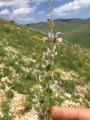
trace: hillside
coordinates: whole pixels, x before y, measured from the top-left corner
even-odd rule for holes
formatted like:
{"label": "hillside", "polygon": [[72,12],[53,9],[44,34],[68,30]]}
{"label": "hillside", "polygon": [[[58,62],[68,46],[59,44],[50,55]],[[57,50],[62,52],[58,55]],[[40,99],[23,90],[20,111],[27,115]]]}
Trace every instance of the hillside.
{"label": "hillside", "polygon": [[[63,39],[64,37],[64,39],[73,43],[76,43],[82,46],[90,49],[90,37],[89,32],[90,34],[90,28],[89,30],[90,26],[90,19],[82,20],[84,19],[59,19],[55,20],[55,26],[54,31],[60,31],[64,33]],[[39,23],[35,24],[32,24],[28,25],[30,24],[26,25],[36,29],[44,32],[47,33],[47,31],[48,27],[46,23]]]}
{"label": "hillside", "polygon": [[[42,95],[42,87],[40,83],[36,80],[36,74],[41,71],[40,67],[38,67],[41,63],[42,54],[45,44],[42,39],[43,35],[39,32],[33,29],[20,25],[18,25],[14,23],[2,20],[0,20],[0,120],[38,120],[38,115],[35,109],[40,107],[38,99],[38,95]],[[52,91],[52,97],[54,97],[54,105],[82,107],[90,107],[90,55],[87,49],[83,48],[82,49],[79,45],[73,44],[68,42],[63,39],[63,43],[60,44],[57,50],[58,51],[58,55],[55,59],[55,68],[54,73],[58,75],[55,76],[54,82],[51,86],[55,86]]]}

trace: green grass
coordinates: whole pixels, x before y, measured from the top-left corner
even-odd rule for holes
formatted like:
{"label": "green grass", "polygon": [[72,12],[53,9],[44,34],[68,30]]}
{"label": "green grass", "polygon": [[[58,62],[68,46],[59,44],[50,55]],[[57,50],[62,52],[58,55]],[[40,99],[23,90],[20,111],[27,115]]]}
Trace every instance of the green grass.
{"label": "green grass", "polygon": [[[42,33],[27,27],[10,22],[2,20],[0,20],[0,70],[0,80],[4,77],[8,77],[9,81],[6,82],[7,85],[17,92],[25,95],[26,96],[26,100],[24,104],[25,110],[26,111],[31,108],[31,104],[34,104],[31,98],[33,98],[38,95],[42,95],[42,93],[39,88],[36,87],[36,85],[40,85],[40,84],[36,79],[36,74],[32,72],[35,67],[37,69],[36,73],[40,74],[42,72],[40,67],[43,50],[43,48],[47,45],[43,42],[42,38],[43,34]],[[54,61],[55,63],[55,68],[56,68],[67,71],[73,71],[79,75],[79,77],[75,77],[76,81],[74,80],[74,76],[72,81],[68,80],[67,81],[63,80],[60,78],[60,74],[56,75],[56,73],[55,72],[54,80],[59,82],[60,83],[61,81],[60,88],[60,89],[72,95],[73,95],[75,91],[75,87],[78,85],[82,86],[85,85],[89,86],[90,80],[90,71],[90,55],[88,49],[82,47],[73,43],[65,41],[69,40],[73,37],[74,38],[76,34],[73,34],[73,30],[71,36],[67,37],[66,36],[75,26],[76,28],[76,23],[70,22],[70,24],[72,23],[71,27],[69,32],[67,28],[65,35],[63,37],[63,43],[60,44],[57,49],[58,53],[58,54]],[[67,98],[60,98],[62,93],[64,97],[64,94],[61,90],[61,92],[58,97],[54,98],[53,102],[50,104],[54,103],[54,105],[61,105],[61,103]],[[6,94],[7,98],[10,100],[14,97],[12,91],[7,91]],[[8,112],[9,107],[6,101],[6,105],[4,102],[2,105],[5,109],[3,109],[4,112]],[[85,102],[87,99],[88,105],[90,97],[90,96],[87,94],[85,97]],[[89,26],[85,23],[81,23],[84,24],[85,28],[81,25],[82,27],[81,31],[87,28]],[[5,85],[0,82],[0,89],[5,89]],[[45,106],[49,107],[49,99],[45,104]],[[62,25],[62,30],[64,33],[65,26],[67,25]],[[54,95],[50,90],[49,93],[53,97],[55,96]],[[0,120],[7,120],[5,116],[4,118]],[[90,38],[88,37],[87,36],[86,41]],[[78,42],[80,40],[79,36],[78,38]],[[83,46],[84,41],[83,43],[80,41]],[[33,95],[29,94],[32,92]],[[78,31],[82,34],[80,30]],[[64,24],[67,24],[66,21]],[[74,98],[77,99],[77,98],[78,97]],[[90,107],[89,104],[88,107]],[[9,117],[8,120],[10,119],[11,120]]]}
{"label": "green grass", "polygon": [[26,98],[25,102],[23,103],[24,107],[24,112],[26,112],[32,109],[32,102],[33,94],[32,93],[30,94],[29,92],[29,94]]}
{"label": "green grass", "polygon": [[12,90],[8,90],[5,94],[7,98],[8,99],[12,99],[14,96],[14,94]]}
{"label": "green grass", "polygon": [[5,52],[3,48],[0,46],[0,56],[4,56],[3,57],[5,56]]}
{"label": "green grass", "polygon": [[62,79],[62,87],[64,87],[65,91],[68,93],[73,94],[75,90],[75,82],[73,81],[63,81]]}
{"label": "green grass", "polygon": [[1,109],[3,113],[4,114],[2,118],[0,118],[0,120],[12,120],[13,118],[12,114],[11,116],[9,111],[10,109],[10,101],[8,100],[4,101],[1,103]]}

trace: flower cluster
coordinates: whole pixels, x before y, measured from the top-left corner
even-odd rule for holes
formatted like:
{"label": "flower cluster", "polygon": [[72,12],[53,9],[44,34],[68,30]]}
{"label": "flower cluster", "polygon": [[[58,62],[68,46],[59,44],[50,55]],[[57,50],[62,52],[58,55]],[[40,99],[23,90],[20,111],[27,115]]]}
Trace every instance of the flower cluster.
{"label": "flower cluster", "polygon": [[38,79],[39,79],[39,81],[42,87],[43,91],[42,96],[40,93],[39,98],[39,102],[41,107],[39,111],[39,115],[41,119],[50,119],[47,116],[47,109],[51,106],[52,102],[51,102],[53,94],[53,87],[56,87],[52,85],[54,85],[54,71],[55,67],[54,60],[58,53],[57,50],[57,48],[60,42],[62,42],[62,36],[61,38],[62,33],[60,32],[55,33],[57,34],[53,34],[49,32],[48,34],[43,37],[44,43],[45,41],[46,46],[43,47],[43,56],[42,54],[40,69],[41,67],[41,72]]}

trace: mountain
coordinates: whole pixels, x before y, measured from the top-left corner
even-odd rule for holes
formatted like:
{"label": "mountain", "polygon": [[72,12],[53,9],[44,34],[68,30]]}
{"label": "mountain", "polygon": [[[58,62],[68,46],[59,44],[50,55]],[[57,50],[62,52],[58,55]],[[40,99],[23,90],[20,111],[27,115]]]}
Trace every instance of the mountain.
{"label": "mountain", "polygon": [[[59,31],[63,32],[64,34],[63,36],[64,40],[69,41],[73,43],[76,43],[82,46],[90,49],[90,37],[89,32],[90,34],[90,28],[89,30],[90,26],[90,20],[89,18],[87,19],[58,19],[54,21],[55,23],[54,31],[56,32]],[[30,24],[26,25],[29,26],[40,31],[42,31],[46,33],[47,33],[47,32],[49,29],[46,23],[41,22],[41,23],[34,24]]]}
{"label": "mountain", "polygon": [[[15,23],[3,20],[0,20],[0,120],[14,120],[12,119],[19,120],[34,120],[32,119],[38,120],[38,115],[35,109],[34,108],[40,108],[40,106],[38,100],[38,95],[42,95],[42,88],[41,84],[37,79],[36,81],[37,74],[41,73],[41,69],[42,68],[38,67],[41,63],[42,53],[43,55],[43,50],[47,44],[42,40],[43,34],[35,29],[29,28],[25,26],[15,24]],[[90,58],[90,54],[87,49],[80,46],[64,40],[64,35],[63,37],[63,42],[59,45],[57,49],[58,53],[54,61],[55,63],[55,67],[54,71],[55,75],[54,82],[52,85],[57,87],[53,87],[53,88],[54,94],[53,92],[51,96],[55,98],[53,102],[55,105],[68,106],[73,106],[90,107]],[[88,28],[89,24],[85,27],[85,25],[81,25],[83,29],[84,28]],[[30,110],[32,107],[33,105],[33,110]],[[48,104],[44,104],[47,106],[48,108]],[[72,22],[69,21],[70,25]],[[62,31],[62,33],[64,29],[63,27]],[[69,32],[71,31],[66,30]],[[65,24],[67,24],[66,21]]]}

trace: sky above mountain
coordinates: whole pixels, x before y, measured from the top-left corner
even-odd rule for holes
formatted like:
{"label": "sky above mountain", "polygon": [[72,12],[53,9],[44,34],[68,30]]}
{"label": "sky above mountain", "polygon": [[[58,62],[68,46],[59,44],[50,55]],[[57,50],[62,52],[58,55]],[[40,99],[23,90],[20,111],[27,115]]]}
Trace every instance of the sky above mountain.
{"label": "sky above mountain", "polygon": [[[48,10],[48,0],[0,0],[0,18],[3,18],[9,20],[13,20],[18,23],[24,24],[38,22],[42,21],[46,21],[49,15]],[[63,18],[67,19],[68,18],[90,18],[90,0],[52,0],[52,5],[54,9],[53,10],[53,18],[55,19],[59,18]]]}

